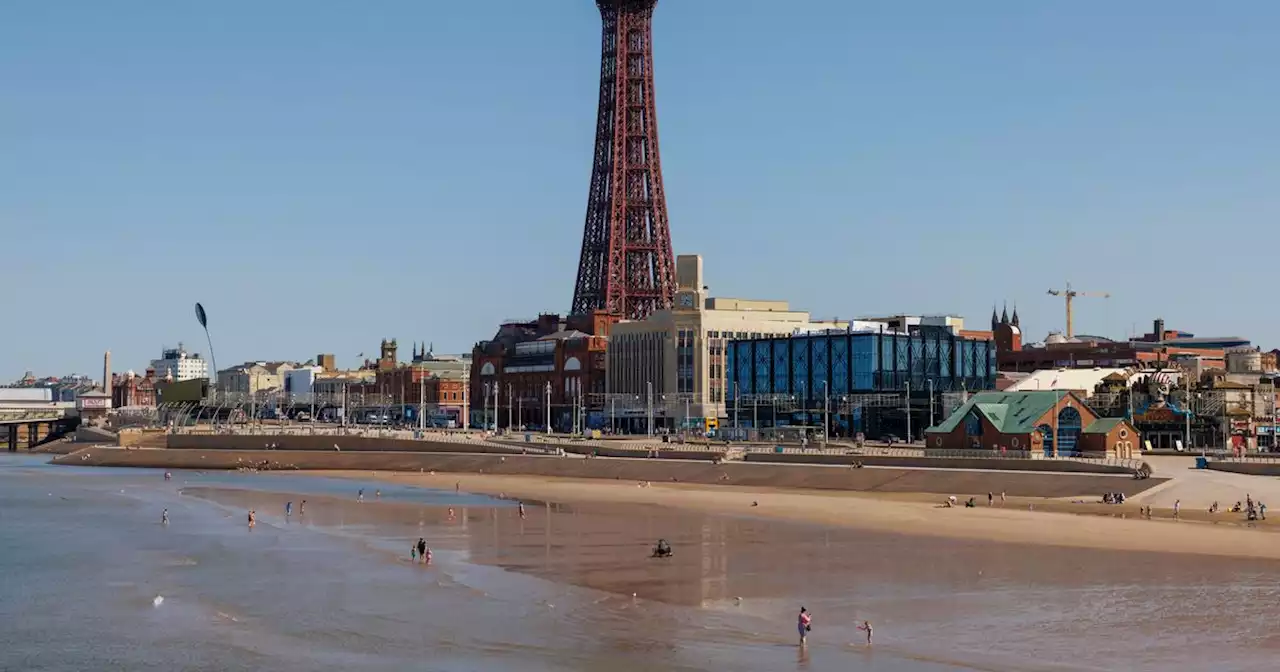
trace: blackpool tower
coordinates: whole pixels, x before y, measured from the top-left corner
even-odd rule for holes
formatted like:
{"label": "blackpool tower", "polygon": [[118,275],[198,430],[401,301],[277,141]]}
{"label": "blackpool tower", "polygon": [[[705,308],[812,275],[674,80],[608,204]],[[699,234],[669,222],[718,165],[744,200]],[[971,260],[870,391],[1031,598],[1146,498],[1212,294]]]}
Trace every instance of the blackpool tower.
{"label": "blackpool tower", "polygon": [[675,290],[674,263],[660,164],[654,94],[651,17],[657,0],[597,0],[603,23],[599,100],[594,157],[580,259],[572,307],[575,315],[602,309],[629,319],[643,319],[655,311],[671,307]]}

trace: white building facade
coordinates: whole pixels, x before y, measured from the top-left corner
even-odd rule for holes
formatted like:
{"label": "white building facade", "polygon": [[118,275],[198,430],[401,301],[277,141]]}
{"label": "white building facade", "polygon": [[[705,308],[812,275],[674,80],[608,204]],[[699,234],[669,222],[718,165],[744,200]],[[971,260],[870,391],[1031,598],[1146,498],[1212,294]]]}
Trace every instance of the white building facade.
{"label": "white building facade", "polygon": [[195,379],[207,379],[209,374],[209,365],[198,353],[188,353],[180,342],[177,348],[163,348],[162,357],[151,361],[151,368],[155,371],[156,379],[163,380],[181,381]]}

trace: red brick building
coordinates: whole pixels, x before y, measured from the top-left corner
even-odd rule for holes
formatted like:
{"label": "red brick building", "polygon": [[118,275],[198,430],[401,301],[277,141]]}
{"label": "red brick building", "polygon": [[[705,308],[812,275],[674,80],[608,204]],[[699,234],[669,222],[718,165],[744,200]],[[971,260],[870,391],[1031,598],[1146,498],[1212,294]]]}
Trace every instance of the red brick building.
{"label": "red brick building", "polygon": [[1026,454],[1032,457],[1136,457],[1141,449],[1138,431],[1123,418],[1100,418],[1075,393],[1068,391],[1035,391],[1031,392],[985,392],[976,394],[944,421],[926,431],[927,451],[980,451],[1010,454]]}
{"label": "red brick building", "polygon": [[117,409],[129,407],[156,407],[157,401],[155,370],[149,367],[141,378],[131,371],[125,374],[117,374],[112,377],[111,393],[112,401],[112,407]]}
{"label": "red brick building", "polygon": [[480,424],[486,407],[488,422],[501,427],[544,427],[547,421],[549,393],[551,425],[559,431],[572,428],[574,412],[581,407],[580,418],[588,427],[598,423],[600,409],[592,407],[592,396],[605,393],[607,335],[617,318],[603,312],[563,317],[553,314],[545,314],[532,321],[503,323],[493,338],[476,344],[472,354],[470,392],[475,416]]}
{"label": "red brick building", "polygon": [[426,413],[429,424],[441,424],[446,421],[453,421],[459,427],[467,427],[470,421],[469,367],[465,360],[457,357],[436,357],[427,347],[420,350],[415,346],[412,361],[407,364],[399,363],[397,353],[398,346],[396,339],[384,339],[381,344],[379,358],[374,362],[366,360],[365,369],[373,371],[373,379],[365,383],[354,383],[347,386],[347,394],[356,396],[358,404],[382,404],[401,408],[405,418],[413,421],[419,409]]}

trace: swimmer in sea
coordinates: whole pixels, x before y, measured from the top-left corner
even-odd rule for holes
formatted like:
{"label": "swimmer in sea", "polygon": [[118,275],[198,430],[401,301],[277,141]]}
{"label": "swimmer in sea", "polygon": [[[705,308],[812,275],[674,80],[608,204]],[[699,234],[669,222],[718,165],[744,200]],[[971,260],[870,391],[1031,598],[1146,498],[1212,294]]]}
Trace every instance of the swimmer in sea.
{"label": "swimmer in sea", "polygon": [[381,497],[381,493],[380,489],[379,489],[375,491],[375,498],[380,499]]}
{"label": "swimmer in sea", "polygon": [[172,477],[170,472],[166,471],[164,475],[164,480],[167,481],[171,480]]}

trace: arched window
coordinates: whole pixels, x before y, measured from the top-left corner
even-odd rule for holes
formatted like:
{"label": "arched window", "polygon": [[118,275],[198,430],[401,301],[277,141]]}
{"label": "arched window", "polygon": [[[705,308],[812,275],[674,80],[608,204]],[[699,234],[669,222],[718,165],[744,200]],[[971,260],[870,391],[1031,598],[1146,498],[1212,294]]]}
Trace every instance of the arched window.
{"label": "arched window", "polygon": [[1037,427],[1036,431],[1043,437],[1044,455],[1051,458],[1054,454],[1054,440],[1052,427],[1046,424]]}
{"label": "arched window", "polygon": [[492,362],[487,362],[483,364],[479,375],[485,376],[489,376],[494,375],[495,371],[495,367]]}
{"label": "arched window", "polygon": [[577,371],[582,369],[582,365],[580,361],[577,357],[569,357],[565,362],[563,369],[565,371]]}
{"label": "arched window", "polygon": [[1080,452],[1077,445],[1082,428],[1082,419],[1078,410],[1073,407],[1066,407],[1059,412],[1057,420],[1057,440],[1059,456],[1078,456]]}
{"label": "arched window", "polygon": [[981,437],[983,432],[981,418],[979,414],[975,411],[971,411],[965,419],[965,429],[967,437]]}

